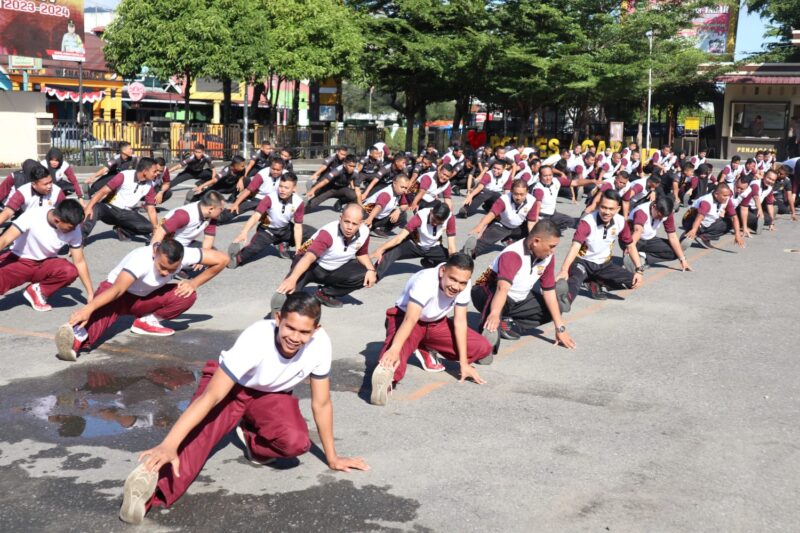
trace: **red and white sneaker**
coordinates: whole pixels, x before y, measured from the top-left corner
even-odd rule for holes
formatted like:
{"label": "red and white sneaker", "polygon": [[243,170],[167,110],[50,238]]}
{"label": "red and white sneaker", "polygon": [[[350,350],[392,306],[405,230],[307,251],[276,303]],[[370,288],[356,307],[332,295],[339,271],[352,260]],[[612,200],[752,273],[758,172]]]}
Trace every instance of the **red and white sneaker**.
{"label": "red and white sneaker", "polygon": [[428,372],[441,372],[445,370],[445,366],[440,361],[438,357],[423,349],[416,349],[413,354],[420,363],[423,369]]}
{"label": "red and white sneaker", "polygon": [[34,310],[41,312],[46,312],[52,310],[52,307],[48,304],[46,299],[42,293],[39,283],[35,283],[28,286],[23,293],[24,298],[30,303]]}
{"label": "red and white sneaker", "polygon": [[130,331],[138,334],[156,336],[172,336],[175,332],[173,329],[162,326],[157,318],[151,314],[137,319],[134,321]]}

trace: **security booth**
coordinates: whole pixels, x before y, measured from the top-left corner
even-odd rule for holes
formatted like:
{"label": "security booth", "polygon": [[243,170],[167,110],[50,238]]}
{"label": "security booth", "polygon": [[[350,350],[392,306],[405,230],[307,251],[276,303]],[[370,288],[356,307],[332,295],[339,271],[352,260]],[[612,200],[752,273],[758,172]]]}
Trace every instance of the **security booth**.
{"label": "security booth", "polygon": [[763,150],[777,149],[779,158],[785,156],[790,132],[796,136],[800,117],[800,63],[765,63],[744,65],[737,71],[720,76],[717,80],[725,83],[723,123],[720,129],[722,157],[727,159],[737,154],[744,158],[755,156],[756,152]]}

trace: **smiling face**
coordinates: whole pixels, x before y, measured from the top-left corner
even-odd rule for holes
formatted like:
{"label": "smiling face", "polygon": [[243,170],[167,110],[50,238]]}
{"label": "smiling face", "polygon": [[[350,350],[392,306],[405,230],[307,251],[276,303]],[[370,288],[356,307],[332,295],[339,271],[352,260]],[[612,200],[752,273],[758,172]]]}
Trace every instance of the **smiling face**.
{"label": "smiling face", "polygon": [[449,267],[443,266],[439,269],[440,286],[441,290],[450,298],[454,298],[465,289],[471,278],[472,272],[468,270],[463,270],[454,266]]}
{"label": "smiling face", "polygon": [[305,345],[309,343],[314,333],[319,327],[312,318],[296,312],[290,312],[283,316],[279,313],[276,313],[276,323],[278,324],[277,339],[277,345],[281,353],[287,357],[292,357]]}
{"label": "smiling face", "polygon": [[619,203],[611,199],[607,198],[603,198],[600,202],[599,208],[600,218],[604,224],[608,224],[619,211],[620,207]]}

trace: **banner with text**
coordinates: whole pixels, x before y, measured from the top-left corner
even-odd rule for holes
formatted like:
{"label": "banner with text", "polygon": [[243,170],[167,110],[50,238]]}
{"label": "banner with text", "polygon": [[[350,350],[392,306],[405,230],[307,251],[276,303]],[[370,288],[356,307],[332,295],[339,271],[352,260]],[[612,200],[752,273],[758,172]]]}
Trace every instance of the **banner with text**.
{"label": "banner with text", "polygon": [[85,61],[84,33],[84,0],[0,0],[0,54],[4,54],[67,61]]}

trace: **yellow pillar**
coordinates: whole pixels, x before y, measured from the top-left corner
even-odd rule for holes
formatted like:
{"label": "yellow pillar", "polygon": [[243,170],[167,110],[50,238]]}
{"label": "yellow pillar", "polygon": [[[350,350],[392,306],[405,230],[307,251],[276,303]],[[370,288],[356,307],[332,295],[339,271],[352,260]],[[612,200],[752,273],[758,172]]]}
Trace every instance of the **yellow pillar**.
{"label": "yellow pillar", "polygon": [[213,110],[211,123],[216,124],[221,124],[221,106],[220,108],[221,101],[217,100],[213,100]]}

